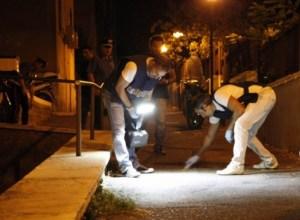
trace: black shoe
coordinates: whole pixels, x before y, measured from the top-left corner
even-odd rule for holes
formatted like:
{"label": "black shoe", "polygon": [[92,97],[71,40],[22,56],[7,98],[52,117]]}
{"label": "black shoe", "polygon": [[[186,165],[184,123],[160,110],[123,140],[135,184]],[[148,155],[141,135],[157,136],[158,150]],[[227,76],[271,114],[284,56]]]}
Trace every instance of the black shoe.
{"label": "black shoe", "polygon": [[136,167],[135,167],[137,171],[144,174],[153,173],[155,171],[154,168],[149,168],[145,166],[140,164],[141,165],[139,165]]}

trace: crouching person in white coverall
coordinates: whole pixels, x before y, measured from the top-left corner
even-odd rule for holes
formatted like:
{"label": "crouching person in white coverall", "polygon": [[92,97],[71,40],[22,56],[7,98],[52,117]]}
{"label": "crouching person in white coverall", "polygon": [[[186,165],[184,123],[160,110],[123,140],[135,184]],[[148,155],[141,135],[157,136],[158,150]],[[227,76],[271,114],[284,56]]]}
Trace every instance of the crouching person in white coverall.
{"label": "crouching person in white coverall", "polygon": [[255,152],[260,157],[261,162],[252,167],[256,169],[273,169],[278,167],[278,162],[275,156],[266,149],[256,136],[259,129],[274,106],[276,101],[276,96],[274,90],[270,87],[262,87],[261,85],[250,83],[246,83],[239,86],[231,84],[223,86],[216,90],[212,97],[208,96],[199,101],[195,111],[203,117],[209,117],[210,127],[202,145],[197,154],[187,160],[185,168],[189,168],[200,160],[201,153],[208,147],[210,146],[216,135],[219,125],[220,119],[232,118],[226,131],[225,136],[226,140],[231,143],[234,143],[233,150],[233,156],[230,162],[225,169],[216,171],[218,175],[226,175],[243,174],[247,146]]}

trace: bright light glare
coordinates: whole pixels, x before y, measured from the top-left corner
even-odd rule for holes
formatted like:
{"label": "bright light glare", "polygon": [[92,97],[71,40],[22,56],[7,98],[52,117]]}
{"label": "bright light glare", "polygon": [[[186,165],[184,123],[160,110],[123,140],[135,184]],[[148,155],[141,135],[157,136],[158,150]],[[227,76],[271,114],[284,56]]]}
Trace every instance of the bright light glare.
{"label": "bright light glare", "polygon": [[182,37],[184,34],[181,32],[177,32],[179,31],[173,33],[173,37],[178,38]]}
{"label": "bright light glare", "polygon": [[163,44],[160,49],[161,53],[165,53],[169,50],[168,49],[167,45]]}
{"label": "bright light glare", "polygon": [[209,2],[216,2],[218,0],[206,0]]}
{"label": "bright light glare", "polygon": [[152,103],[148,102],[146,103],[142,103],[137,106],[136,110],[137,114],[141,115],[145,115],[149,114],[153,112],[155,108],[155,105]]}

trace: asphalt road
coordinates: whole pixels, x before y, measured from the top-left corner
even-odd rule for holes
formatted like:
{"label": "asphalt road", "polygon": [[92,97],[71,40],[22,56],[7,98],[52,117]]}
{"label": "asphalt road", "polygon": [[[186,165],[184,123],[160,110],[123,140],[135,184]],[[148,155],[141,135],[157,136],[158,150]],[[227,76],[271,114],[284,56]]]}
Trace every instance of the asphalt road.
{"label": "asphalt road", "polygon": [[[167,156],[155,155],[152,148],[153,136],[150,140],[150,145],[142,149],[139,153],[140,159],[143,163],[156,169],[154,174],[144,174],[140,177],[135,179],[105,176],[104,181],[104,187],[118,194],[131,198],[136,202],[137,206],[146,210],[149,215],[144,219],[181,220],[207,219],[220,220],[232,219],[269,220],[300,220],[300,160],[299,156],[288,152],[283,149],[268,147],[277,157],[280,164],[279,168],[273,171],[265,170],[258,171],[251,168],[253,164],[259,162],[257,156],[248,150],[246,160],[246,171],[244,175],[230,176],[219,176],[215,174],[216,170],[224,168],[231,158],[232,152],[232,147],[224,141],[223,135],[225,127],[221,129],[217,138],[212,147],[203,154],[201,162],[188,171],[183,170],[184,161],[200,146],[207,129],[207,124],[200,130],[192,131],[186,130],[184,120],[180,112],[173,112],[168,115],[168,136],[165,144],[167,151]],[[153,132],[153,120],[149,120],[147,126]]]}

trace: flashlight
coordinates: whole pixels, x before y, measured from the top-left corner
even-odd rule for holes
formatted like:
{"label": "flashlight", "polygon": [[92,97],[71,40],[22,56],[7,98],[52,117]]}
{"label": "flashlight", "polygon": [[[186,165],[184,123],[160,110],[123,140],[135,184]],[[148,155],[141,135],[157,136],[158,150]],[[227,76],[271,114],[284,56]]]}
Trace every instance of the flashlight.
{"label": "flashlight", "polygon": [[155,105],[153,103],[149,102],[143,102],[145,103],[141,103],[137,105],[136,110],[137,114],[140,115],[145,115],[149,114],[153,112],[155,108]]}

